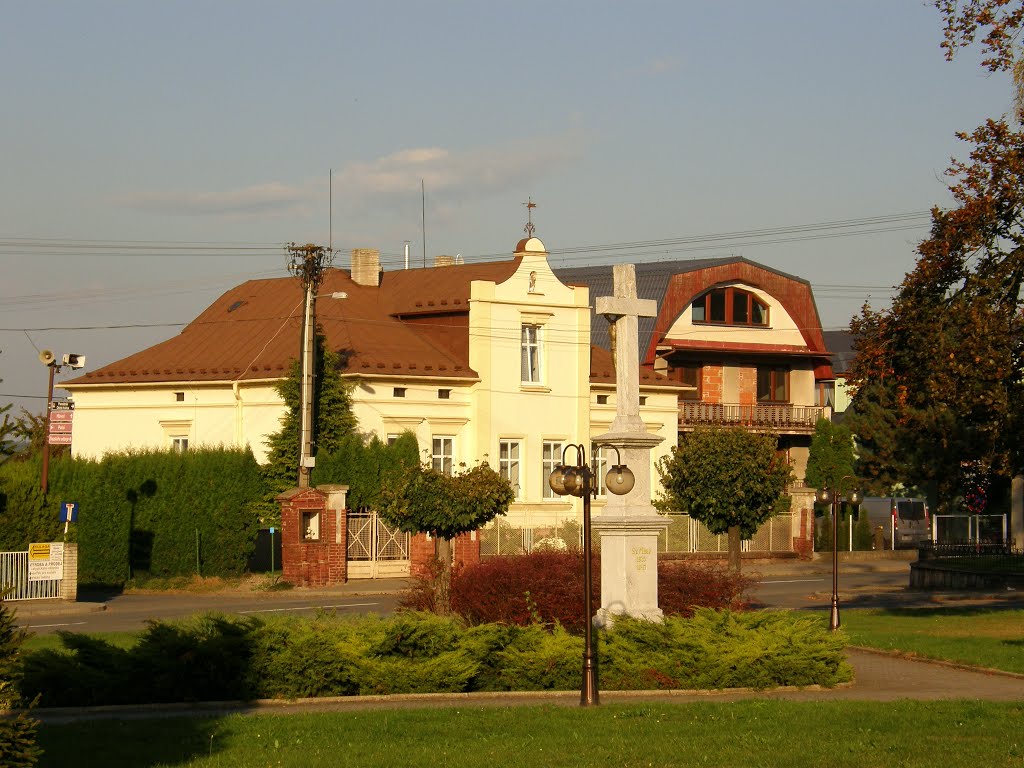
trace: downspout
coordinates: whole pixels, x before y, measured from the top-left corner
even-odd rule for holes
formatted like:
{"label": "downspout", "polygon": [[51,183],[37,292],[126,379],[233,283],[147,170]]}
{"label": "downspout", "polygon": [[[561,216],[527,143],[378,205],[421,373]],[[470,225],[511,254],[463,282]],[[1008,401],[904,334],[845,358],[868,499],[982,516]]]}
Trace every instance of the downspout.
{"label": "downspout", "polygon": [[243,447],[243,429],[244,425],[243,416],[243,403],[240,394],[240,383],[237,379],[232,382],[232,391],[236,403],[235,412],[235,445],[240,448]]}

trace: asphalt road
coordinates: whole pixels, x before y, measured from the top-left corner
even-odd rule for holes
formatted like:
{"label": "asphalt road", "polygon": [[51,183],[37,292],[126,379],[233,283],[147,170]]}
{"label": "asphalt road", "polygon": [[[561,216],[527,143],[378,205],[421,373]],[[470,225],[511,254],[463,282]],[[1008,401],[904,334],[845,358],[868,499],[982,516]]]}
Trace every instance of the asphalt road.
{"label": "asphalt road", "polygon": [[73,611],[43,611],[30,606],[21,606],[17,613],[18,624],[36,634],[53,633],[60,630],[81,633],[136,631],[145,627],[147,621],[154,619],[176,619],[207,612],[243,615],[271,615],[287,613],[309,616],[320,610],[342,613],[369,613],[390,614],[397,606],[397,594],[360,594],[313,593],[297,590],[291,592],[199,595],[187,594],[115,594],[98,601],[95,596],[86,595]]}

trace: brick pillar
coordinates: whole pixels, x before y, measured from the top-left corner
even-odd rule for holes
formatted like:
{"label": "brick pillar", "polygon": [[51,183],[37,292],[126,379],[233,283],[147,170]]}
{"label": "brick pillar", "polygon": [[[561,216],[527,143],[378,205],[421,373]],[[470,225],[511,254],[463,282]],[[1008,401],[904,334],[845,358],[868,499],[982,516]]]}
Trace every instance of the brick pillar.
{"label": "brick pillar", "polygon": [[60,588],[60,598],[68,601],[77,601],[78,573],[78,547],[77,543],[64,542],[63,570]]}
{"label": "brick pillar", "polygon": [[295,488],[276,497],[281,507],[282,576],[284,580],[300,586],[321,586],[343,583],[347,577],[346,540],[346,514],[345,510],[347,486],[326,485],[319,488]]}

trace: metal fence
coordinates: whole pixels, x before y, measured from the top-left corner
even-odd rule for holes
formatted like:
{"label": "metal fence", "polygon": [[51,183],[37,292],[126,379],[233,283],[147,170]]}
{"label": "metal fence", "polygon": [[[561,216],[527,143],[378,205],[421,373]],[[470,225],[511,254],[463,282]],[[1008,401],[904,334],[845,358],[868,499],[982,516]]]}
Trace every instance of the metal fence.
{"label": "metal fence", "polygon": [[52,599],[60,597],[61,579],[30,581],[28,573],[29,552],[0,552],[0,588],[4,600]]}
{"label": "metal fence", "polygon": [[933,515],[932,520],[932,543],[939,544],[991,545],[1004,546],[1008,540],[1008,523],[1006,514],[992,514],[988,515]]}
{"label": "metal fence", "polygon": [[1024,552],[1015,549],[1007,543],[1000,544],[966,543],[939,543],[919,548],[919,561],[929,561],[939,563],[947,563],[960,567],[966,566],[971,569],[983,571],[995,571],[1007,573],[1024,573]]}
{"label": "metal fence", "polygon": [[[517,526],[507,520],[495,520],[480,531],[482,556],[527,554],[534,551],[547,551],[582,550],[582,524],[574,518],[569,517],[543,526]],[[659,536],[658,551],[665,553],[728,553],[728,538],[726,534],[718,535],[712,534],[707,527],[686,515],[672,514],[663,516],[668,524],[664,532]],[[793,551],[793,513],[786,513],[774,517],[761,526],[752,539],[742,541],[742,552],[778,553]],[[600,536],[595,536],[592,543],[596,551],[600,546]]]}

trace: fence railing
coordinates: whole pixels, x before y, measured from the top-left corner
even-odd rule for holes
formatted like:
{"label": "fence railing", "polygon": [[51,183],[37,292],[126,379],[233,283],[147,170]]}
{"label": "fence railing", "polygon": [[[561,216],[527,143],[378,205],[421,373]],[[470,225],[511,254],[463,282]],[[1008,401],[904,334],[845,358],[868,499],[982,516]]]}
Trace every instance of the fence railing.
{"label": "fence railing", "polygon": [[1002,547],[1008,540],[1008,522],[1006,514],[992,514],[988,515],[933,515],[932,520],[932,542],[936,544],[996,545]]}
{"label": "fence railing", "polygon": [[1024,573],[1024,552],[1015,549],[1007,543],[996,544],[970,543],[930,543],[919,548],[919,561],[924,562],[948,563],[960,567],[969,566],[971,570],[990,571],[997,571],[1009,573]]}
{"label": "fence railing", "polygon": [[0,552],[0,588],[3,600],[21,600],[57,598],[61,597],[61,579],[30,581],[28,572],[29,552]]}
{"label": "fence railing", "polygon": [[679,428],[702,426],[742,426],[756,428],[779,430],[813,431],[818,420],[827,416],[828,408],[816,406],[797,406],[782,404],[731,404],[694,402],[682,400],[680,404],[679,415]]}
{"label": "fence railing", "polygon": [[[537,550],[559,551],[571,549],[582,549],[582,525],[574,518],[569,517],[554,521],[547,525],[517,526],[506,520],[495,520],[480,531],[481,556],[528,554]],[[665,531],[659,536],[658,551],[662,553],[728,553],[728,536],[712,534],[707,527],[686,515],[671,514],[664,516],[668,525]],[[761,526],[752,538],[742,542],[742,552],[776,553],[793,551],[792,512],[773,517]],[[600,536],[594,536],[593,544],[595,551],[600,549]]]}

